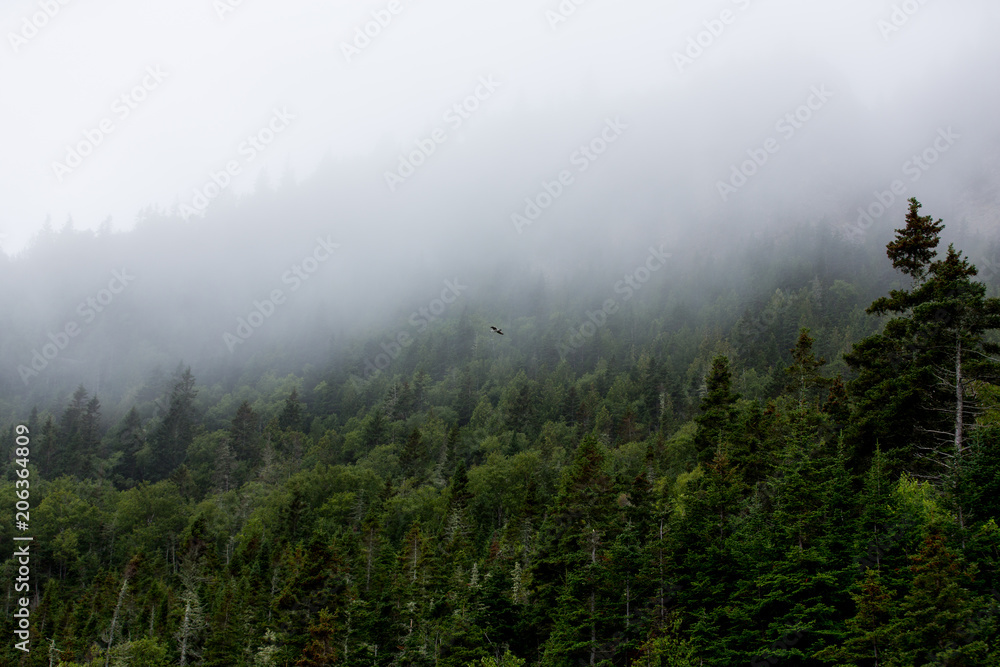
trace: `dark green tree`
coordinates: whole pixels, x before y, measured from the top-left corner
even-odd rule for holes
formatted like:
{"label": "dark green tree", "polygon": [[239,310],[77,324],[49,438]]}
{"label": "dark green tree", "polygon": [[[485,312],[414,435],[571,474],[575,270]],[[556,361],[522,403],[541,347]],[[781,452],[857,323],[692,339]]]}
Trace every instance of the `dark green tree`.
{"label": "dark green tree", "polygon": [[122,457],[119,466],[119,472],[124,480],[142,480],[141,473],[136,456],[142,450],[146,443],[146,434],[140,416],[134,405],[122,420],[115,434],[115,450],[121,452]]}
{"label": "dark green tree", "polygon": [[905,228],[897,231],[896,239],[887,246],[892,265],[913,279],[911,289],[892,289],[889,295],[875,300],[867,310],[871,314],[890,316],[882,331],[857,343],[844,360],[858,373],[848,387],[857,404],[849,435],[855,449],[854,465],[863,465],[870,459],[877,442],[881,444],[894,471],[908,469],[923,475],[945,479],[953,475],[955,458],[962,455],[967,434],[965,425],[977,406],[967,387],[974,380],[989,381],[1000,377],[1000,368],[990,359],[1000,348],[986,341],[988,333],[1000,328],[1000,300],[985,298],[985,286],[972,280],[977,271],[950,245],[945,259],[933,260],[943,226],[917,214],[921,204],[912,198]]}
{"label": "dark green tree", "polygon": [[69,403],[60,418],[58,453],[51,461],[53,467],[49,469],[49,473],[53,478],[65,474],[71,474],[85,476],[90,470],[87,459],[86,440],[84,430],[84,419],[89,401],[88,391],[81,384],[74,392]]}
{"label": "dark green tree", "polygon": [[259,416],[251,407],[248,401],[243,401],[238,408],[233,418],[229,431],[229,442],[233,455],[240,461],[247,461],[252,465],[259,459],[260,451],[260,434],[261,428]]}
{"label": "dark green tree", "polygon": [[534,571],[537,628],[541,633],[542,665],[575,665],[579,659],[594,660],[605,642],[614,633],[615,591],[607,554],[618,533],[612,481],[605,468],[605,455],[595,436],[589,433],[580,442],[572,464],[564,470],[554,509],[540,529],[543,538]]}
{"label": "dark green tree", "polygon": [[918,553],[912,556],[910,569],[913,578],[908,591],[894,608],[888,631],[892,644],[886,664],[894,666],[935,664],[953,667],[990,664],[989,646],[986,640],[995,630],[993,619],[987,624],[976,624],[976,614],[988,606],[986,599],[976,597],[969,591],[976,572],[976,566],[964,566],[960,558],[946,547],[944,536],[937,532],[932,532],[925,539]]}
{"label": "dark green tree", "polygon": [[820,390],[831,383],[819,373],[819,369],[826,364],[826,360],[822,358],[817,359],[812,349],[814,341],[809,335],[809,328],[801,328],[795,346],[790,350],[794,363],[785,369],[785,373],[788,378],[787,390],[796,394],[800,408],[808,401],[814,401],[818,399]]}
{"label": "dark green tree", "polygon": [[940,219],[935,222],[931,216],[919,216],[920,203],[914,198],[910,198],[908,211],[905,218],[905,227],[896,231],[896,238],[887,245],[887,254],[894,267],[919,282],[925,277],[928,265],[935,256],[935,249],[940,243],[939,235],[945,227]]}
{"label": "dark green tree", "polygon": [[723,441],[728,438],[736,416],[735,404],[740,396],[732,391],[732,375],[727,357],[721,355],[714,358],[706,380],[706,392],[699,405],[700,413],[695,419],[698,429],[694,439],[699,461],[711,461]]}
{"label": "dark green tree", "polygon": [[298,431],[302,429],[302,407],[299,401],[297,389],[293,388],[290,394],[286,399],[283,409],[279,416],[278,426],[283,430],[287,430]]}
{"label": "dark green tree", "polygon": [[856,615],[845,622],[847,634],[844,642],[839,645],[830,645],[817,652],[814,657],[825,662],[834,661],[838,664],[867,665],[879,665],[886,664],[887,650],[893,643],[890,625],[890,608],[894,595],[893,591],[882,583],[880,571],[876,568],[866,569],[864,580],[860,584],[857,591],[850,593],[857,610]]}
{"label": "dark green tree", "polygon": [[400,455],[400,463],[404,477],[410,477],[422,471],[427,458],[427,454],[426,449],[423,444],[422,436],[419,429],[414,427],[408,436]]}
{"label": "dark green tree", "polygon": [[144,469],[142,477],[153,481],[165,478],[184,460],[188,448],[194,437],[198,418],[194,403],[197,391],[194,387],[195,381],[189,367],[178,373],[170,397],[170,401],[167,413],[151,437],[152,457],[148,474]]}

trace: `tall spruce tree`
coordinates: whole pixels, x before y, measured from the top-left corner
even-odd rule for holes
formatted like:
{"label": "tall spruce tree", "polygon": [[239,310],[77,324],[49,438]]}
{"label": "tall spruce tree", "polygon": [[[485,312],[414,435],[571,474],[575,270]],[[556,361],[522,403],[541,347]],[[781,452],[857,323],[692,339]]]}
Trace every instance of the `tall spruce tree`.
{"label": "tall spruce tree", "polygon": [[260,453],[260,419],[256,412],[252,409],[248,401],[243,401],[238,408],[233,418],[229,431],[229,440],[233,455],[240,461],[248,461],[251,465],[258,460]]}
{"label": "tall spruce tree", "polygon": [[194,437],[197,417],[194,402],[197,391],[194,387],[195,381],[190,369],[178,370],[170,398],[169,407],[165,416],[153,434],[151,444],[153,449],[151,467],[148,475],[144,473],[144,478],[156,481],[167,477],[186,457],[187,449]]}
{"label": "tall spruce tree", "polygon": [[800,408],[808,401],[817,401],[822,388],[829,386],[830,382],[820,374],[819,369],[826,364],[826,360],[822,358],[817,359],[812,349],[814,340],[809,334],[810,330],[806,328],[801,328],[795,346],[790,350],[794,362],[784,370],[788,380],[787,389],[796,394]]}
{"label": "tall spruce tree", "polygon": [[611,571],[604,556],[618,532],[611,480],[605,468],[605,454],[595,435],[591,432],[580,441],[572,464],[564,470],[554,509],[541,527],[542,541],[534,572],[537,627],[541,634],[541,665],[574,665],[580,660],[594,661],[604,641],[613,634],[612,618],[616,599]]}
{"label": "tall spruce tree", "polygon": [[944,536],[938,532],[932,532],[924,540],[919,552],[911,556],[911,581],[907,593],[894,606],[888,632],[892,638],[887,664],[892,666],[925,665],[943,665],[949,667],[992,664],[987,638],[995,631],[995,625],[975,623],[976,614],[988,606],[988,601],[969,592],[978,568],[967,565],[946,546]]}
{"label": "tall spruce tree", "polygon": [[975,414],[976,400],[967,389],[973,380],[994,380],[1000,376],[1000,367],[988,356],[1000,352],[1000,347],[986,341],[988,333],[1000,328],[1000,300],[985,298],[985,286],[972,280],[977,271],[951,245],[944,259],[935,260],[942,224],[919,214],[920,202],[911,198],[905,228],[896,231],[896,239],[887,245],[887,254],[896,268],[912,279],[910,289],[892,289],[888,296],[875,300],[867,310],[871,314],[891,316],[881,332],[857,342],[844,359],[858,373],[848,386],[857,403],[849,438],[855,446],[855,465],[865,465],[870,459],[877,443],[882,446],[894,471],[909,470],[927,477],[948,478],[955,469],[956,458],[964,454],[968,416]]}
{"label": "tall spruce tree", "polygon": [[736,416],[735,404],[740,396],[732,391],[732,375],[727,357],[721,355],[714,358],[706,380],[706,393],[699,405],[700,413],[695,419],[698,428],[695,438],[695,445],[699,461],[706,462],[712,460],[722,441],[728,438]]}
{"label": "tall spruce tree", "polygon": [[297,431],[302,429],[302,420],[303,420],[301,403],[299,402],[297,389],[293,387],[292,391],[286,399],[285,403],[279,418],[278,425],[283,430],[288,430]]}
{"label": "tall spruce tree", "polygon": [[48,472],[53,478],[65,474],[85,474],[87,455],[83,428],[89,397],[88,392],[81,384],[74,392],[69,403],[61,416],[59,427],[59,451],[51,460],[52,466]]}
{"label": "tall spruce tree", "polygon": [[124,480],[141,480],[141,473],[136,456],[145,445],[146,435],[141,418],[136,408],[133,406],[126,415],[118,427],[114,436],[115,448],[122,456],[119,466],[119,472]]}

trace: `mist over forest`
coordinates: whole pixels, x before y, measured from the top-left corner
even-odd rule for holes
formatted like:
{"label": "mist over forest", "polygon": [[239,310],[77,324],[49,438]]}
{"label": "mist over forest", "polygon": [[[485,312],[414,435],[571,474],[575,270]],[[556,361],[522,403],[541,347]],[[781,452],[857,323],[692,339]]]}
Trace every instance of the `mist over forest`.
{"label": "mist over forest", "polygon": [[16,0],[1,10],[5,144],[0,170],[0,445],[0,542],[21,550],[1,555],[3,665],[467,666],[1000,665],[1000,231],[999,8],[991,2],[724,0],[702,3],[376,0],[350,5],[189,0],[139,7],[124,1]]}
{"label": "mist over forest", "polygon": [[[922,99],[941,99],[930,82],[889,113],[864,110],[832,67],[808,77],[787,65],[750,85],[736,75],[705,84],[682,104],[664,94],[633,95],[613,103],[582,94],[565,108],[512,112],[464,139],[460,148],[446,145],[393,194],[381,176],[409,146],[392,146],[367,157],[325,157],[315,171],[298,181],[285,170],[271,186],[262,175],[256,189],[238,197],[225,190],[200,217],[152,204],[140,211],[132,231],[78,229],[71,217],[58,225],[49,220],[22,251],[2,260],[5,279],[20,288],[8,292],[2,354],[9,415],[26,406],[17,397],[66,398],[81,381],[115,402],[142,384],[151,370],[190,364],[206,382],[222,381],[228,388],[261,358],[273,360],[283,372],[341,364],[349,347],[385,329],[410,328],[409,316],[433,300],[448,279],[469,287],[442,318],[467,313],[511,326],[523,317],[575,316],[607,298],[622,275],[643,262],[650,245],[672,256],[635,303],[684,303],[693,311],[722,299],[737,299],[743,308],[715,324],[730,332],[744,309],[752,313],[779,288],[795,289],[816,276],[826,283],[875,268],[882,249],[900,223],[906,197],[915,194],[947,224],[946,240],[956,240],[980,266],[996,266],[997,132],[981,112],[988,104],[968,104],[984,90],[956,91],[947,127],[960,138],[940,158],[947,166],[904,174],[898,167],[938,139],[937,113],[923,133],[903,133],[896,127]],[[811,95],[810,81],[829,82],[831,109],[823,109],[742,188],[720,201],[718,182],[728,182],[726,167],[709,171],[705,165],[737,164],[747,157],[732,149],[742,128],[770,129],[768,110],[789,108]],[[277,288],[288,297],[249,338],[234,344],[224,339]],[[72,321],[81,331],[42,371],[30,366],[31,357]],[[524,213],[562,170],[573,172],[574,182],[532,221]],[[607,126],[607,119],[617,119],[625,130],[589,165],[579,150]],[[132,276],[101,312],[87,303],[112,281],[117,270]],[[895,200],[878,219],[860,216],[882,192]],[[887,185],[897,178],[907,185],[905,195],[891,195]],[[307,262],[313,273],[297,267],[319,247],[324,260]],[[884,266],[878,287],[888,287],[893,275]]]}

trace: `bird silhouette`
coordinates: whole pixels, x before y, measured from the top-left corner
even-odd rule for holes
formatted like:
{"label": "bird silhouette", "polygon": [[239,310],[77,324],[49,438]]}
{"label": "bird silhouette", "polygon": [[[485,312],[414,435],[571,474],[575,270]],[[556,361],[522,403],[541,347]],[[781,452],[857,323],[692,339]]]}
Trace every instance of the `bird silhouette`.
{"label": "bird silhouette", "polygon": [[498,328],[494,326],[490,326],[491,330],[500,335],[504,335],[502,331]]}

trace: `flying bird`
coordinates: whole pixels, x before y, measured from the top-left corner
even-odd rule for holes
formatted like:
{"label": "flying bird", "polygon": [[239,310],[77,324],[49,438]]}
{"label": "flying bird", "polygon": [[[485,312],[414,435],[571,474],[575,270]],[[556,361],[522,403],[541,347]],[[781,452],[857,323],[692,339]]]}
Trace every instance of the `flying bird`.
{"label": "flying bird", "polygon": [[491,330],[500,335],[504,335],[502,331],[498,328],[494,326],[490,326]]}

